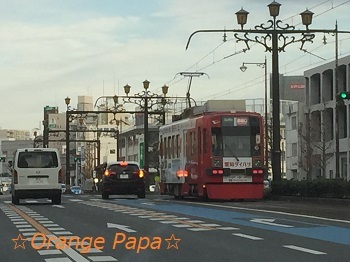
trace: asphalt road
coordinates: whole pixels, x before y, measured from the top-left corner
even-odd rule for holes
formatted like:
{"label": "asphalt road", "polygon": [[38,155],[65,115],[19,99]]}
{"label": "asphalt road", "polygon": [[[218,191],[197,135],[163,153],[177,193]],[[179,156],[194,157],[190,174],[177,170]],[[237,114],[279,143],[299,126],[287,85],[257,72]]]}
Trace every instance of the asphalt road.
{"label": "asphalt road", "polygon": [[350,206],[346,203],[328,203],[324,201],[314,201],[268,200],[252,202],[203,202],[194,200],[177,201],[169,197],[151,195],[144,199],[115,197],[109,200],[103,200],[97,195],[65,195],[61,205],[53,205],[47,200],[21,200],[21,205],[13,206],[10,202],[10,196],[0,196],[1,245],[0,252],[0,261],[41,261],[54,262],[77,261],[81,262],[90,261],[347,261],[350,256]]}

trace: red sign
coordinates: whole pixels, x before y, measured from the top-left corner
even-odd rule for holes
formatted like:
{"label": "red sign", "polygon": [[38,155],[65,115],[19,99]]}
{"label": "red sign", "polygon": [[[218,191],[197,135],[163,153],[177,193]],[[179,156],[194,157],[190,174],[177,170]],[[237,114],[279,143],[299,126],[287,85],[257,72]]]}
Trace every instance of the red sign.
{"label": "red sign", "polygon": [[242,118],[244,117],[240,118],[237,118],[237,126],[247,126],[248,124],[248,118]]}
{"label": "red sign", "polygon": [[305,85],[303,84],[291,84],[290,87],[292,89],[304,89],[305,87]]}

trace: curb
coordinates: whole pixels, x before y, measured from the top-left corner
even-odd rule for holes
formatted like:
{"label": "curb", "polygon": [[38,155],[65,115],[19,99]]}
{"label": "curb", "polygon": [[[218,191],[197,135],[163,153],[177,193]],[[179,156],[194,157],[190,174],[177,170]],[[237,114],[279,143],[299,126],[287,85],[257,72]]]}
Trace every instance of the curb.
{"label": "curb", "polygon": [[349,205],[350,207],[350,199],[346,198],[347,199],[333,198],[325,198],[307,197],[287,196],[270,195],[268,199],[274,201],[281,201],[300,202],[313,203],[323,204],[325,203],[330,204],[345,205]]}

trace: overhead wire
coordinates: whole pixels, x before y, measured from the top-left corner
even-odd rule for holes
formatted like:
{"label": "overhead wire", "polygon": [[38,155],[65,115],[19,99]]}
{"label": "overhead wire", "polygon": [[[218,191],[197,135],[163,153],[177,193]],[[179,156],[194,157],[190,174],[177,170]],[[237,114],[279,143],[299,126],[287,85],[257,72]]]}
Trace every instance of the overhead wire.
{"label": "overhead wire", "polygon": [[[332,3],[332,7],[314,16],[315,17],[317,17],[337,8],[346,4],[350,2],[350,0],[348,0],[337,5],[333,6],[333,1],[329,0],[327,0],[312,7],[309,9],[314,9],[327,3],[330,2]],[[210,55],[212,54],[226,42],[232,40],[226,40],[228,41],[224,41],[218,45],[204,56],[192,65],[185,70],[187,71],[194,67],[194,66],[198,66],[198,64]],[[233,53],[232,55],[226,56],[220,59],[209,64],[204,66],[198,70],[195,71],[200,71],[220,62],[221,62],[226,59],[235,55],[246,51],[245,49],[241,50],[241,51]],[[175,82],[176,76],[177,75],[166,83],[169,85],[171,82],[173,86],[177,84],[185,79],[185,77],[182,78],[176,81]],[[325,59],[311,52],[314,51],[321,47],[322,45],[317,48],[311,51],[305,50],[301,50],[309,54],[324,60]],[[286,65],[290,64],[303,57],[304,56],[298,57],[300,58],[295,59],[287,64]],[[299,14],[287,18],[282,20],[294,19],[292,18],[295,17],[299,15]],[[158,91],[162,88],[160,87],[156,90]],[[222,92],[226,93],[227,94],[227,90]],[[299,23],[295,25],[299,25],[302,23]],[[232,88],[228,90],[230,90],[234,89]],[[312,65],[307,66],[308,67]],[[215,94],[218,95],[220,94]]]}

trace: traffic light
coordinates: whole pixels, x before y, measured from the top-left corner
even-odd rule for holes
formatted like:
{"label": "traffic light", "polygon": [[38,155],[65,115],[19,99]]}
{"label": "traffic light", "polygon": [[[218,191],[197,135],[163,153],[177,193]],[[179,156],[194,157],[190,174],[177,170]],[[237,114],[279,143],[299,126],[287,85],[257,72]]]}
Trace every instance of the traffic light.
{"label": "traffic light", "polygon": [[344,91],[340,92],[337,94],[337,99],[339,100],[350,99],[350,92]]}
{"label": "traffic light", "polygon": [[74,156],[74,162],[80,161],[80,157],[78,156]]}

